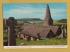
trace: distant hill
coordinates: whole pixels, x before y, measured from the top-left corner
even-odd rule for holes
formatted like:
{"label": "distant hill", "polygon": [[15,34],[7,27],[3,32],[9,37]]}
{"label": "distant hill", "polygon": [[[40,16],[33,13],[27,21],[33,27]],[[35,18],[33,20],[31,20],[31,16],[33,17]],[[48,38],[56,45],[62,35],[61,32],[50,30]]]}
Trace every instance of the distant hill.
{"label": "distant hill", "polygon": [[36,18],[25,18],[21,19],[17,19],[17,21],[42,21],[42,19]]}
{"label": "distant hill", "polygon": [[60,19],[62,20],[58,20],[58,22],[65,23],[67,23],[67,19]]}

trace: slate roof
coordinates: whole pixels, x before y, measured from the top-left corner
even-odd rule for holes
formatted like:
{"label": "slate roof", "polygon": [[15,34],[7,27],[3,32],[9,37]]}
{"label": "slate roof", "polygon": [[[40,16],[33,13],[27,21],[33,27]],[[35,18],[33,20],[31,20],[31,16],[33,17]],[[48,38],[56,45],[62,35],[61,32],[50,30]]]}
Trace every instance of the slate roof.
{"label": "slate roof", "polygon": [[[35,25],[27,25],[29,26],[24,26],[24,30],[21,32],[27,35],[32,36],[37,38],[38,37],[38,33],[41,37],[42,38],[46,38],[48,35],[48,33],[52,33],[49,31],[52,31],[53,34],[54,32],[55,36],[59,28],[58,26],[53,26],[45,27],[41,26],[43,27],[39,27]],[[50,35],[51,36],[54,34]]]}

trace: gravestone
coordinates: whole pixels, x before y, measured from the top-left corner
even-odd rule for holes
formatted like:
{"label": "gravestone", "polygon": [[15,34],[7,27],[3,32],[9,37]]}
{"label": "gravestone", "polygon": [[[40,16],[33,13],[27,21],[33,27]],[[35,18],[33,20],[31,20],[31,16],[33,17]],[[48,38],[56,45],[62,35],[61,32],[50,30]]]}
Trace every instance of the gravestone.
{"label": "gravestone", "polygon": [[61,25],[61,34],[57,37],[60,38],[65,38],[66,36],[64,25]]}
{"label": "gravestone", "polygon": [[7,19],[8,32],[8,46],[15,46],[16,44],[16,34],[15,27],[17,23],[17,21],[13,18],[15,17],[9,17],[8,21]]}

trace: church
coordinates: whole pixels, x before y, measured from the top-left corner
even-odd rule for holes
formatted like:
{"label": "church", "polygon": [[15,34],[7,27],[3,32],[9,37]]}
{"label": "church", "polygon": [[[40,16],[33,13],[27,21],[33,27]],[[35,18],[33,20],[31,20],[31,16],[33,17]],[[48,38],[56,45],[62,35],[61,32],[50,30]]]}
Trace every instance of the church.
{"label": "church", "polygon": [[53,25],[53,18],[52,20],[50,9],[48,4],[47,3],[46,14],[44,20],[44,22],[41,27],[40,27],[35,24],[31,24],[27,26],[23,26],[23,30],[19,32],[18,31],[17,37],[21,39],[30,40],[39,40],[48,38],[52,38],[60,35],[62,31],[60,27],[61,26],[57,26]]}

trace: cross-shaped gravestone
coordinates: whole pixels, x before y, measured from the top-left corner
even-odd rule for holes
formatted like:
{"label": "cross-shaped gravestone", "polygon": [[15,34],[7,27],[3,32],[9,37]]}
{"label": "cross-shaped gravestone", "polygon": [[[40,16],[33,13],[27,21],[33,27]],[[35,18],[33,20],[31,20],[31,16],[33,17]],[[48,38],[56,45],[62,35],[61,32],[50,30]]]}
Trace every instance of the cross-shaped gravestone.
{"label": "cross-shaped gravestone", "polygon": [[17,21],[13,18],[15,17],[9,17],[8,21],[7,19],[8,32],[8,46],[15,46],[16,44],[16,34],[15,27],[17,23]]}

